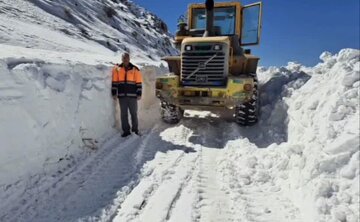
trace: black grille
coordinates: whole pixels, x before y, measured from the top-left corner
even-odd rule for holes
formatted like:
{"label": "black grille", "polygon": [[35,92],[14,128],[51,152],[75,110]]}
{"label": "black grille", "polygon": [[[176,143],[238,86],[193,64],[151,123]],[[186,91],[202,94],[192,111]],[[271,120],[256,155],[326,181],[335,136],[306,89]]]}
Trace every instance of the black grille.
{"label": "black grille", "polygon": [[183,85],[202,85],[206,86],[207,85],[211,86],[217,85],[219,86],[224,84],[226,78],[225,73],[225,62],[226,60],[224,52],[184,52],[182,55],[182,81]]}

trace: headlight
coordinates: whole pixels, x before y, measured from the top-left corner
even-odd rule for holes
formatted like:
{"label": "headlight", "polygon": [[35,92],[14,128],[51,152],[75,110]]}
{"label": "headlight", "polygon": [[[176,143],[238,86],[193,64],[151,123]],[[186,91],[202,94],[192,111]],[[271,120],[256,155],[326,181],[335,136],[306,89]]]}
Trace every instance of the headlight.
{"label": "headlight", "polygon": [[159,82],[156,82],[156,89],[162,89],[163,87],[163,83]]}
{"label": "headlight", "polygon": [[214,50],[218,51],[222,50],[222,46],[218,44],[214,46]]}
{"label": "headlight", "polygon": [[192,50],[192,46],[190,45],[186,45],[185,47],[185,51],[191,51]]}
{"label": "headlight", "polygon": [[243,90],[248,92],[252,91],[253,88],[251,84],[245,84],[243,89],[245,89]]}

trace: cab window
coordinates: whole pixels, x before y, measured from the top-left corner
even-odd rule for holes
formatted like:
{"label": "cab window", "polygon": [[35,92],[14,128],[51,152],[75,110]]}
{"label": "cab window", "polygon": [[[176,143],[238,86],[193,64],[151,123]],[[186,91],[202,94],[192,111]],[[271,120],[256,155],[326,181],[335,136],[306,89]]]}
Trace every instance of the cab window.
{"label": "cab window", "polygon": [[241,45],[255,45],[259,44],[260,39],[261,23],[261,3],[256,3],[242,8],[242,24],[241,41]]}
{"label": "cab window", "polygon": [[[220,32],[219,35],[224,36],[229,35],[233,35],[235,34],[236,16],[236,8],[234,7],[222,7],[220,8],[215,8],[214,11],[214,25],[216,30],[217,28]],[[205,30],[206,28],[206,10],[204,9],[193,9],[192,17],[192,21],[191,28],[194,29],[201,29]]]}

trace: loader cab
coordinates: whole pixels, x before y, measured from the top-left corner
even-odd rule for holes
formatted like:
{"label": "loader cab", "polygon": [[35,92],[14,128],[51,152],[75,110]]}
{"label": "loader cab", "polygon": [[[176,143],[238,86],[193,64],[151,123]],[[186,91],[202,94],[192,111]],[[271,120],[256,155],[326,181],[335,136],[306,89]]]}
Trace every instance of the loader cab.
{"label": "loader cab", "polygon": [[[261,27],[261,13],[262,3],[260,2],[249,5],[243,6],[238,2],[228,2],[226,3],[215,3],[213,11],[213,15],[212,36],[223,36],[236,37],[240,46],[258,45],[260,41]],[[176,36],[175,41],[179,46],[185,37],[203,37],[206,30],[207,21],[206,4],[190,4],[188,10],[187,26],[188,28],[187,32],[179,32]]]}

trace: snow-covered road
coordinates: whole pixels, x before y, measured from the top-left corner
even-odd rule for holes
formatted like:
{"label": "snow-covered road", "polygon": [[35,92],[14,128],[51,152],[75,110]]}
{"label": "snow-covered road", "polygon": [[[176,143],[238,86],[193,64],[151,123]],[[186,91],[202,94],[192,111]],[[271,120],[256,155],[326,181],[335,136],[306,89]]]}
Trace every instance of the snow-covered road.
{"label": "snow-covered road", "polygon": [[[89,158],[67,171],[54,176],[52,183],[38,184],[28,189],[26,201],[7,209],[7,214],[2,216],[1,220],[8,221],[124,221],[273,221],[302,221],[299,217],[299,210],[277,189],[268,184],[264,186],[252,185],[241,187],[235,187],[236,192],[227,188],[223,176],[235,169],[231,168],[226,172],[220,168],[218,162],[224,160],[226,153],[224,149],[229,140],[239,135],[234,124],[206,114],[199,118],[196,112],[190,113],[180,125],[170,126],[160,123],[155,126],[141,137],[134,136],[124,139],[117,135],[110,139]],[[229,175],[233,181],[237,179],[235,174]],[[235,193],[240,194],[240,198],[236,198]]]}

